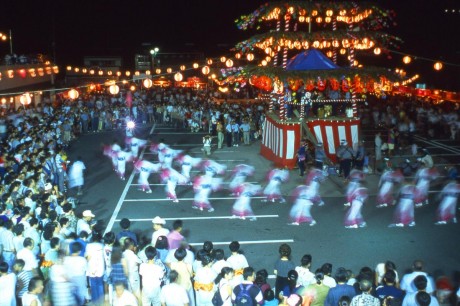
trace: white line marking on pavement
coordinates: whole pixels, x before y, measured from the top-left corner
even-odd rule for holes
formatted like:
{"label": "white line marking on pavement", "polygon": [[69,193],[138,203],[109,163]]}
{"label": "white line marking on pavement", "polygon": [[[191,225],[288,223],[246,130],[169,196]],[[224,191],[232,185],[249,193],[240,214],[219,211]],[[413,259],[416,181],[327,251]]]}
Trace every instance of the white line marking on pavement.
{"label": "white line marking on pavement", "polygon": [[[292,243],[295,241],[292,239],[286,239],[282,240],[265,240],[245,241],[237,241],[241,244],[261,244],[280,243]],[[227,241],[225,242],[212,242],[214,246],[215,245],[228,245],[232,242],[231,241]],[[199,242],[201,243],[189,243],[189,245],[196,246],[202,246],[203,244],[203,242]]]}
{"label": "white line marking on pavement", "polygon": [[[149,186],[166,186],[166,184],[149,184]],[[260,184],[260,182],[246,182],[249,183],[256,184]],[[139,186],[143,184],[141,184],[131,184],[131,186]],[[177,185],[178,187],[183,186],[192,186],[190,185]],[[220,183],[223,184],[230,184],[230,182],[222,182],[224,183]]]}
{"label": "white line marking on pavement", "polygon": [[[108,232],[110,232],[113,226],[117,216],[125,200],[125,198],[127,194],[132,181],[133,181],[136,171],[132,171],[132,172],[128,180],[120,198],[107,225],[105,232],[104,230],[104,235]],[[154,124],[151,129],[149,135],[151,135],[155,129],[156,124]],[[142,159],[144,153],[146,148],[144,146],[144,148],[139,158]]]}
{"label": "white line marking on pavement", "polygon": [[161,135],[202,135],[200,134],[205,135],[210,133],[203,132],[193,133],[187,132],[189,133],[185,132],[169,132],[165,133],[161,132],[161,133],[158,134]]}
{"label": "white line marking on pavement", "polygon": [[[124,202],[154,202],[167,201],[171,201],[171,199],[163,198],[161,199],[124,199]],[[208,198],[208,200],[234,200],[239,198],[237,197],[217,197],[213,198]],[[179,201],[192,201],[195,199],[193,198],[178,198]],[[253,197],[250,199],[264,199],[267,197]]]}
{"label": "white line marking on pavement", "polygon": [[[170,218],[161,218],[167,221],[170,220],[175,220],[179,219],[184,220],[202,220],[223,219],[239,219],[238,217],[228,216],[211,216],[207,217],[190,217]],[[279,215],[254,215],[254,217],[261,218],[279,218]],[[130,217],[130,221],[136,221],[141,222],[148,221],[152,222],[153,218],[137,219],[131,219]],[[117,218],[116,222],[120,222],[122,220]]]}

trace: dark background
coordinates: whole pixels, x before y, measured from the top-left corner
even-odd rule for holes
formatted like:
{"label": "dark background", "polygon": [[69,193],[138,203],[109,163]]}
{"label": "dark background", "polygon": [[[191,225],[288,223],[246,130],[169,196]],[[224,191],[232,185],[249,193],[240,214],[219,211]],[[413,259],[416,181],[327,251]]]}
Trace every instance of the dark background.
{"label": "dark background", "polygon": [[[255,31],[243,31],[238,29],[233,21],[242,15],[251,13],[266,1],[254,0],[199,0],[195,1],[185,0],[162,1],[152,0],[122,1],[118,0],[72,1],[44,0],[40,1],[6,1],[0,11],[0,33],[12,29],[14,54],[44,53],[55,59],[59,65],[82,65],[84,56],[103,56],[107,55],[122,56],[126,67],[132,67],[135,53],[147,52],[150,47],[142,47],[142,43],[149,43],[160,48],[160,52],[182,52],[195,51],[204,52],[206,56],[217,56],[227,53],[238,42],[250,37]],[[401,37],[404,41],[399,51],[416,56],[460,64],[460,43],[458,37],[460,25],[460,3],[454,0],[423,1],[407,0],[390,0],[376,2],[379,7],[394,10],[396,14],[395,25],[386,31]],[[441,72],[434,71],[432,62],[417,60],[405,68],[409,77],[417,73],[421,74],[420,82],[425,82],[442,89],[458,90],[460,87],[459,66],[445,66]],[[401,55],[393,55],[391,60],[384,54],[376,63],[391,68],[402,67]],[[0,42],[0,54],[8,53],[9,47],[7,42]],[[372,62],[367,63],[364,56],[364,64],[376,64]],[[358,54],[358,61],[362,59]]]}

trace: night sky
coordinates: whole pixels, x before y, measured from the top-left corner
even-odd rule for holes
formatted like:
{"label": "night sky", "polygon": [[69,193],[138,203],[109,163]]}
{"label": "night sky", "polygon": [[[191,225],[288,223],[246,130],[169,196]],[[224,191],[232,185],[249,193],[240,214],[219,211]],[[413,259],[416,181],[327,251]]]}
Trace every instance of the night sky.
{"label": "night sky", "polygon": [[[225,53],[238,42],[251,36],[256,32],[238,30],[233,21],[241,15],[250,13],[267,1],[255,0],[149,0],[126,1],[112,0],[75,1],[69,0],[43,0],[39,1],[9,1],[0,11],[0,33],[11,29],[13,34],[13,46],[15,54],[44,53],[53,57],[53,52],[59,65],[82,65],[84,55],[108,55],[123,56],[125,65],[132,66],[134,54],[145,51],[148,47],[142,47],[142,43],[149,43],[160,48],[161,52],[197,51],[204,52],[206,56],[217,56]],[[396,13],[396,25],[386,31],[401,37],[404,41],[399,51],[410,54],[460,64],[460,43],[458,38],[460,26],[460,3],[455,0],[420,1],[412,0],[389,0],[376,2],[381,8],[393,9]],[[410,76],[418,72],[424,77],[423,81],[441,88],[460,90],[460,67],[447,67],[441,72],[433,72],[432,63],[418,60],[405,68]],[[384,59],[389,68],[402,67],[401,56],[394,55],[392,60]],[[0,55],[10,51],[8,43],[0,42]],[[444,13],[445,9],[455,9],[457,13]]]}

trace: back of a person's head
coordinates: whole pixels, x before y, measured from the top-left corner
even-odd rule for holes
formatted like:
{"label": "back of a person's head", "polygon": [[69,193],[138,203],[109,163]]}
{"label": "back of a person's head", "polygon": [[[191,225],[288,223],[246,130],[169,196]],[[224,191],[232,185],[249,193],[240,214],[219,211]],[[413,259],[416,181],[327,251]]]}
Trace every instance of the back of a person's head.
{"label": "back of a person's head", "polygon": [[30,279],[28,287],[28,291],[31,292],[35,290],[38,286],[39,283],[43,281],[41,277],[40,277],[37,276]]}
{"label": "back of a person's head", "polygon": [[238,252],[240,248],[240,245],[238,241],[234,241],[230,243],[229,248],[231,252]]}
{"label": "back of a person's head", "polygon": [[413,264],[413,269],[416,271],[422,271],[423,269],[423,262],[420,260],[415,260]]}
{"label": "back of a person's head", "polygon": [[330,275],[332,271],[332,264],[330,263],[324,263],[321,267],[322,272],[326,275]]}
{"label": "back of a person's head", "polygon": [[422,275],[419,275],[414,278],[413,283],[416,288],[418,291],[426,289],[428,280],[427,280],[426,276]]}
{"label": "back of a person's head", "polygon": [[0,262],[0,273],[4,273],[3,274],[8,272],[9,268],[9,266],[7,262]]}
{"label": "back of a person's head", "polygon": [[351,302],[351,298],[345,295],[340,297],[338,302],[338,306],[349,306]]}
{"label": "back of a person's head", "polygon": [[[339,267],[336,272],[334,277],[337,282],[341,283],[345,283],[347,280],[347,278],[348,274],[346,269],[342,267]],[[326,274],[323,269],[321,269],[325,275]]]}
{"label": "back of a person's head", "polygon": [[396,274],[394,270],[387,270],[384,275],[383,278],[383,282],[386,284],[394,284],[396,279]]}
{"label": "back of a person's head", "polygon": [[148,246],[145,250],[145,254],[147,259],[149,260],[153,260],[156,257],[157,253],[156,249],[152,246]]}
{"label": "back of a person's head", "polygon": [[203,255],[201,259],[202,265],[203,267],[208,266],[211,262],[212,264],[213,260],[212,257],[208,255],[204,255],[204,257]]}
{"label": "back of a person's head", "polygon": [[223,249],[214,249],[213,253],[215,260],[224,260],[225,258],[225,253]]}
{"label": "back of a person's head", "polygon": [[175,270],[171,270],[169,274],[169,279],[170,283],[173,283],[177,280],[179,275],[177,271]]}
{"label": "back of a person's head", "polygon": [[289,257],[291,254],[291,247],[287,244],[283,243],[285,244],[281,244],[279,248],[279,255],[283,257]]}
{"label": "back of a person's head", "polygon": [[120,222],[120,227],[124,230],[130,229],[129,228],[131,224],[130,220],[127,218],[123,218]]}
{"label": "back of a person's head", "polygon": [[243,272],[243,276],[244,280],[246,280],[253,275],[254,275],[254,271],[255,272],[253,268],[251,267],[248,267],[244,268]]}
{"label": "back of a person's head", "polygon": [[213,250],[213,243],[210,241],[205,241],[203,244],[203,248],[206,252],[211,253]]}
{"label": "back of a person's head", "polygon": [[359,282],[359,287],[362,292],[369,292],[369,291],[372,287],[372,282],[367,279],[364,279]]}
{"label": "back of a person's head", "polygon": [[125,238],[123,242],[124,249],[126,250],[134,246],[135,246],[135,245],[134,241],[130,238]]}
{"label": "back of a person's head", "polygon": [[187,251],[183,248],[182,247],[178,248],[174,253],[174,257],[179,261],[182,261],[186,256],[187,255]]}
{"label": "back of a person's head", "polygon": [[312,256],[310,254],[306,254],[302,256],[301,261],[301,266],[307,266],[311,264],[312,260]]}
{"label": "back of a person's head", "polygon": [[173,223],[173,229],[176,230],[181,229],[183,226],[183,221],[181,220],[175,220]]}
{"label": "back of a person's head", "polygon": [[103,240],[105,244],[110,245],[115,243],[116,237],[114,233],[114,232],[109,231],[111,232],[108,232],[104,235]]}
{"label": "back of a person's head", "polygon": [[358,278],[358,281],[360,281],[364,279],[372,281],[374,277],[374,271],[369,267],[362,267],[360,270],[360,271],[357,278]]}
{"label": "back of a person's head", "polygon": [[422,306],[429,306],[431,302],[431,297],[427,292],[421,291],[416,294],[415,298],[417,305]]}
{"label": "back of a person's head", "polygon": [[264,296],[263,296],[265,301],[270,301],[274,300],[275,296],[274,291],[271,289],[269,289],[264,292]]}
{"label": "back of a person's head", "polygon": [[168,249],[169,247],[168,241],[166,236],[159,236],[155,244],[155,248],[158,249]]}
{"label": "back of a person's head", "polygon": [[83,247],[82,246],[79,242],[74,242],[72,243],[71,243],[69,247],[70,249],[70,254],[74,254],[79,253],[81,252]]}

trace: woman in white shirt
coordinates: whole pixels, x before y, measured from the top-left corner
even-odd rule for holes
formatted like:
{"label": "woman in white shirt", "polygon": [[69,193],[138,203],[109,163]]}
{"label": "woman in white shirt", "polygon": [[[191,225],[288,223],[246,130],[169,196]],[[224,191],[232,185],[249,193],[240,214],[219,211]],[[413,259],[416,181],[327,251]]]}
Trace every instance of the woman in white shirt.
{"label": "woman in white shirt", "polygon": [[234,274],[234,270],[232,268],[228,267],[223,267],[220,274],[216,278],[215,282],[217,285],[217,291],[218,289],[223,302],[222,306],[232,306],[232,301],[231,299],[233,288],[230,283],[233,278]]}
{"label": "woman in white shirt", "polygon": [[213,259],[208,255],[204,255],[201,261],[203,266],[197,270],[195,276],[195,280],[194,287],[196,294],[196,304],[202,306],[212,306],[212,300],[215,290],[214,285],[214,281],[216,277],[215,273],[211,267]]}

